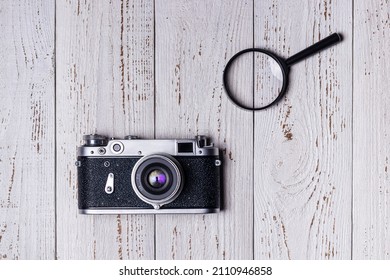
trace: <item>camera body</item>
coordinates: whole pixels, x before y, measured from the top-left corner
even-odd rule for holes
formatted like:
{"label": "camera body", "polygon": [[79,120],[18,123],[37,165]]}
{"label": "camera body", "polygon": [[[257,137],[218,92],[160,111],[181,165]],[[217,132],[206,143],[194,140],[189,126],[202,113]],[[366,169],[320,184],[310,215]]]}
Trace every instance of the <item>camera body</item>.
{"label": "camera body", "polygon": [[197,136],[193,139],[142,139],[132,136],[127,136],[123,139],[110,138],[96,134],[83,136],[85,144],[79,147],[76,164],[78,171],[78,205],[80,214],[148,214],[171,213],[212,213],[219,212],[220,206],[221,162],[218,149],[216,149],[206,136]]}

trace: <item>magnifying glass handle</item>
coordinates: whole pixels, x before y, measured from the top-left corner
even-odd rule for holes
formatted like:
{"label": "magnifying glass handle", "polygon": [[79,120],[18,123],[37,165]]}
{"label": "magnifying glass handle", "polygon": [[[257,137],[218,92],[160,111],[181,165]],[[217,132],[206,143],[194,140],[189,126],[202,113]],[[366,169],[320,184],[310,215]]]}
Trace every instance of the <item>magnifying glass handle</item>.
{"label": "magnifying glass handle", "polygon": [[311,46],[301,51],[287,59],[286,62],[287,66],[290,66],[314,54],[326,48],[330,47],[330,46],[339,42],[342,40],[342,36],[338,33],[333,33],[333,34],[323,39]]}

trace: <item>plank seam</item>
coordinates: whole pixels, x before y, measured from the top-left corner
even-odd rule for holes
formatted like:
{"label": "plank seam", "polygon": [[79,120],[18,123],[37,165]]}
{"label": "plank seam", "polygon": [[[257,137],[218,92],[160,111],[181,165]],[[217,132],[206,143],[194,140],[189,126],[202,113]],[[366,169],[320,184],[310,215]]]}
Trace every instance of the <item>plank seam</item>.
{"label": "plank seam", "polygon": [[[254,177],[255,172],[254,168],[255,164],[254,165],[255,159],[255,151],[254,153],[255,147],[255,111],[252,111],[252,249],[253,247],[252,254],[252,259],[256,258],[255,257],[255,194],[255,190],[254,186],[255,176]],[[252,53],[252,72],[253,78],[252,83],[253,81],[252,92],[252,105],[254,109],[255,103],[255,60],[254,53]],[[254,0],[252,2],[252,48],[255,48],[255,44],[254,46],[255,40],[255,5]]]}
{"label": "plank seam", "polygon": [[[156,139],[156,0],[153,0],[153,53],[153,100],[154,98],[153,107],[153,129],[154,139]],[[156,238],[157,234],[157,221],[156,216],[155,214],[153,218],[154,220],[154,243],[153,247],[154,246],[153,250],[154,260],[158,259],[156,253],[157,249],[157,242]]]}
{"label": "plank seam", "polygon": [[352,63],[352,75],[351,79],[352,85],[351,87],[352,91],[352,110],[351,108],[352,113],[351,130],[352,130],[351,134],[352,146],[352,169],[351,190],[351,256],[351,260],[353,260],[353,252],[354,234],[353,230],[354,210],[354,83],[354,47],[355,49],[354,40],[354,31],[355,33],[354,26],[355,22],[354,15],[355,11],[354,10],[354,0],[352,0]]}
{"label": "plank seam", "polygon": [[57,8],[56,1],[54,1],[54,47],[53,51],[54,59],[54,70],[53,68],[54,74],[54,172],[54,228],[54,259],[56,260],[58,259],[57,238],[57,181],[57,98],[56,100],[57,94],[57,87],[56,89],[57,81],[57,51],[56,53],[57,47],[57,20],[56,22],[57,16]]}

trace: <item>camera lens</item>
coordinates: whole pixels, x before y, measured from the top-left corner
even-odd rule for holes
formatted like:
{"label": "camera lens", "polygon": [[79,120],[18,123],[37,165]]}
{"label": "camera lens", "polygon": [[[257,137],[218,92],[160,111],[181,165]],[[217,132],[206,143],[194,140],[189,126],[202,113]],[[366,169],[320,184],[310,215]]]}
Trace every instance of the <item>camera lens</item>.
{"label": "camera lens", "polygon": [[169,155],[150,155],[142,158],[136,163],[132,171],[132,187],[137,196],[142,200],[152,205],[156,209],[165,204],[172,202],[181,193],[183,182],[182,169],[177,160]]}
{"label": "camera lens", "polygon": [[161,170],[160,169],[156,169],[149,173],[148,177],[148,181],[151,186],[157,188],[163,187],[164,185],[167,181],[167,177],[165,173]]}

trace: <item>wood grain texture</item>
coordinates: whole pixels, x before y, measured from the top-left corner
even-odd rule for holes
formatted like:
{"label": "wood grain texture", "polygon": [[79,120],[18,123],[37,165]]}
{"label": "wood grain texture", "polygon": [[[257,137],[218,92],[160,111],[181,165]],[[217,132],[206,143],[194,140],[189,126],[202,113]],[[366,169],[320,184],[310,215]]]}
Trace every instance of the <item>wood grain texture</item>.
{"label": "wood grain texture", "polygon": [[[255,46],[272,49],[276,53],[286,58],[334,32],[341,32],[344,36],[344,42],[313,56],[291,68],[289,89],[286,96],[277,106],[255,115],[255,193],[254,254],[256,259],[347,259],[351,258],[352,132],[352,52],[352,1],[280,1],[255,1]],[[257,95],[262,85],[256,83],[255,88]]]}
{"label": "wood grain texture", "polygon": [[54,185],[55,158],[54,153],[54,14],[54,1],[0,1],[0,142],[0,259],[53,259],[55,250]]}
{"label": "wood grain texture", "polygon": [[219,1],[156,1],[156,137],[191,137],[200,134],[211,136],[215,144],[223,150],[223,168],[224,176],[223,189],[224,210],[219,214],[204,215],[156,216],[156,259],[251,259],[253,255],[253,217],[252,212],[253,194],[253,185],[251,173],[253,167],[252,132],[253,115],[237,108],[227,100],[222,83],[223,68],[229,58],[237,51],[252,46],[252,1]]}
{"label": "wood grain texture", "polygon": [[390,117],[389,113],[390,105],[390,97],[389,93],[390,83],[389,77],[390,69],[390,55],[389,51],[390,41],[390,1],[355,1],[354,8],[354,43],[353,47],[354,53],[354,126],[354,151],[353,155],[354,165],[353,180],[354,184],[353,197],[353,259],[390,259],[390,176],[389,164],[390,152]]}
{"label": "wood grain texture", "polygon": [[[390,3],[386,0],[245,1],[145,0],[100,1],[86,0],[47,0],[21,1],[2,0],[0,4],[0,186],[0,259],[329,259],[390,259],[389,123],[389,87]],[[223,154],[223,212],[210,215],[108,216],[84,216],[77,213],[76,149],[82,142],[82,135],[96,133],[120,137],[131,134],[147,138],[165,138],[192,137],[197,134],[210,135]],[[222,84],[223,69],[228,59],[238,51],[252,46],[268,48],[286,58],[332,33],[342,32],[343,42],[292,67],[287,95],[277,106],[255,114],[239,109],[227,100]],[[231,87],[258,95],[264,84],[244,72]],[[240,96],[250,104],[252,96]]]}
{"label": "wood grain texture", "polygon": [[57,2],[57,167],[57,243],[59,259],[152,259],[154,255],[154,217],[137,215],[129,216],[85,216],[77,213],[77,194],[75,161],[76,157],[76,147],[82,143],[83,134],[97,133],[118,137],[123,137],[128,134],[134,134],[143,137],[154,137],[154,59],[153,1],[61,1]]}

